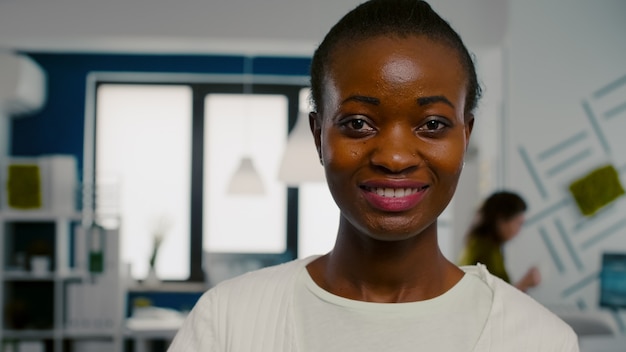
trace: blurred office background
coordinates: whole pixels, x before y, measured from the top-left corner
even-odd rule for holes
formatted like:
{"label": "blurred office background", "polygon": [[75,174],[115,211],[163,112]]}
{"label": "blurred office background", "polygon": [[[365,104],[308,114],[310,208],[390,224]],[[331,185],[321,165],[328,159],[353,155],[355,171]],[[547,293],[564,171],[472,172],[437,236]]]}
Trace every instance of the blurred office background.
{"label": "blurred office background", "polygon": [[[205,289],[223,279],[251,269],[330,250],[339,213],[326,188],[312,144],[294,159],[301,118],[308,110],[308,65],[313,51],[328,29],[359,1],[216,0],[83,2],[78,0],[0,1],[0,152],[3,183],[17,178],[13,166],[40,168],[41,203],[12,204],[3,187],[0,206],[2,262],[0,296],[4,309],[0,332],[4,349],[60,351],[163,350],[185,313]],[[530,265],[539,266],[544,282],[528,293],[568,321],[581,335],[583,351],[609,351],[625,333],[626,279],[619,276],[620,256],[626,253],[626,198],[618,191],[626,182],[626,41],[626,1],[432,0],[431,4],[459,31],[474,55],[484,90],[459,190],[440,220],[440,243],[445,256],[456,259],[476,205],[491,192],[504,187],[521,193],[530,205],[522,234],[506,247],[506,261],[513,279],[520,277]],[[110,322],[89,322],[99,311],[83,296],[109,297]],[[33,273],[30,262],[42,237],[48,273]],[[602,300],[603,264],[612,264],[610,288],[618,299]],[[569,188],[575,182],[588,181],[592,191],[582,195]],[[100,270],[92,266],[94,248],[104,253]],[[68,197],[54,192],[65,187],[73,190]],[[240,167],[257,173],[239,175]]]}

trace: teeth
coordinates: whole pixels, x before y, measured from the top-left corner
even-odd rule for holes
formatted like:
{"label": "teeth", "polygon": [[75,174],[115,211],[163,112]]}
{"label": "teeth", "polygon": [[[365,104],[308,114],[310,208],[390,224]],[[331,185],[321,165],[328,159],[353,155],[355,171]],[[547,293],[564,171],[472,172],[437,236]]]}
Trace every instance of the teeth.
{"label": "teeth", "polygon": [[415,193],[419,191],[419,189],[415,188],[373,188],[370,190],[380,196],[387,197],[395,197],[397,198],[407,196]]}

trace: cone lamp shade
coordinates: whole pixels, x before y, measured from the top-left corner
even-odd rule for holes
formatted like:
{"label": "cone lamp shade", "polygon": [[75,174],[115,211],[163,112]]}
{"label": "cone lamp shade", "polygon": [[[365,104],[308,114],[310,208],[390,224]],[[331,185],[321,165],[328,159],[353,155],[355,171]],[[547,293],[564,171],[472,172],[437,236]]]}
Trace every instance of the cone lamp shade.
{"label": "cone lamp shade", "polygon": [[228,189],[228,193],[234,195],[263,195],[265,192],[262,180],[255,168],[252,159],[248,156],[244,156],[241,161],[238,168],[231,179]]}
{"label": "cone lamp shade", "polygon": [[290,187],[298,187],[300,184],[308,182],[325,182],[324,168],[320,163],[316,149],[313,136],[310,129],[309,124],[308,114],[301,111],[298,116],[294,127],[289,135],[285,151],[281,163],[279,171],[279,180],[285,183]]}
{"label": "cone lamp shade", "polygon": [[[263,182],[254,165],[252,158],[248,155],[244,154],[236,171],[233,175],[230,181],[227,192],[231,195],[263,195],[265,192]],[[243,93],[245,97],[251,94],[251,89],[253,69],[253,59],[250,57],[245,57],[243,71],[244,74]],[[245,129],[244,140],[249,141],[249,133],[246,127]],[[248,114],[245,114],[247,119]]]}

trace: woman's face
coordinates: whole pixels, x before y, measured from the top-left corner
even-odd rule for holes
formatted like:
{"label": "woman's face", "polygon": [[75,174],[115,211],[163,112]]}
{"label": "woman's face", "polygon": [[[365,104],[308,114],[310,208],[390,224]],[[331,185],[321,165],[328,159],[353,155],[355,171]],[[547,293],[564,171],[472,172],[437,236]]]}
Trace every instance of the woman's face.
{"label": "woman's face", "polygon": [[501,220],[498,224],[498,230],[501,240],[504,242],[508,241],[512,239],[520,232],[522,227],[525,220],[525,213],[521,213],[516,215],[509,219],[505,220]]}
{"label": "woman's face", "polygon": [[381,240],[398,240],[410,238],[430,227],[452,198],[462,169],[463,160],[473,123],[473,116],[465,116],[466,74],[460,63],[457,51],[442,43],[420,36],[395,37],[380,36],[353,43],[341,45],[334,51],[325,78],[320,113],[311,115],[316,144],[324,165],[329,188],[342,213],[341,231],[352,231]]}

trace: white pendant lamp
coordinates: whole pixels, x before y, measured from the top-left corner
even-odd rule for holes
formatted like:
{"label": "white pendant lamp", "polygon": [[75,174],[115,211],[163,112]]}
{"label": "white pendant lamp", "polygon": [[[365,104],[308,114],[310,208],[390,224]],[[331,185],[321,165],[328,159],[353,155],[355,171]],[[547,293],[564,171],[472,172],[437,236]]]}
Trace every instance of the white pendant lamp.
{"label": "white pendant lamp", "polygon": [[313,136],[310,129],[308,115],[306,112],[300,111],[293,129],[289,135],[285,151],[281,163],[279,171],[279,179],[290,187],[297,187],[303,183],[312,182],[325,182],[324,169],[320,162],[316,149]]}
{"label": "white pendant lamp", "polygon": [[256,169],[250,156],[244,156],[241,160],[239,166],[231,179],[228,189],[228,193],[232,195],[260,195],[264,194],[264,188],[262,180]]}
{"label": "white pendant lamp", "polygon": [[[241,160],[239,165],[232,177],[229,184],[227,192],[232,195],[263,195],[265,191],[262,179],[256,169],[250,155],[244,155]],[[245,83],[244,81],[244,96],[247,96],[251,94],[252,59],[247,56],[244,60]],[[246,153],[249,149],[248,143],[250,139],[248,133],[248,124],[244,122],[245,135],[244,140],[246,151]],[[245,119],[249,118],[246,113]]]}

